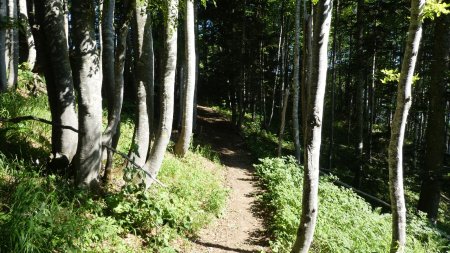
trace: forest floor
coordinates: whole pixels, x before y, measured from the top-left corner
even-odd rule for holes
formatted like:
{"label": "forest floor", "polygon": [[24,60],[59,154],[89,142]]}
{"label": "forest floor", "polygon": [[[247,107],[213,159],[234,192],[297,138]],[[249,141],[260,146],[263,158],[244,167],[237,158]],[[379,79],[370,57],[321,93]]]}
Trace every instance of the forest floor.
{"label": "forest floor", "polygon": [[244,141],[229,121],[209,107],[198,106],[198,138],[201,143],[211,145],[213,151],[219,154],[221,163],[225,166],[225,175],[226,183],[230,190],[230,195],[227,206],[222,216],[214,221],[207,227],[200,231],[197,238],[192,239],[193,244],[192,248],[192,252],[211,253],[233,252],[246,253],[260,252],[266,249],[268,245],[268,240],[265,231],[263,219],[257,200],[258,192],[262,190],[258,187],[258,183],[254,175],[254,169],[252,165],[254,159],[249,151],[246,149]]}

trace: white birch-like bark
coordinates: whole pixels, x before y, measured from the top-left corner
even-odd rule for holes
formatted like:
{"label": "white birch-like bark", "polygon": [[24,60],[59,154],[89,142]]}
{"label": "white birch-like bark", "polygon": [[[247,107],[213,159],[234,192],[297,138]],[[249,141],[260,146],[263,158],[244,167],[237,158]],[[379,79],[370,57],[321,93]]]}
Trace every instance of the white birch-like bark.
{"label": "white birch-like bark", "polygon": [[29,22],[28,17],[27,1],[25,0],[19,0],[19,4],[20,20],[21,26],[26,37],[27,44],[28,48],[28,55],[27,60],[28,66],[32,71],[34,68],[34,66],[36,62],[36,53],[34,37],[33,36]]}
{"label": "white birch-like bark", "polygon": [[175,154],[182,157],[185,156],[188,150],[191,140],[193,125],[194,100],[196,72],[196,64],[195,39],[195,31],[194,8],[194,0],[186,0],[185,29],[185,38],[186,42],[185,55],[186,66],[185,83],[185,87],[183,103],[183,111],[182,120],[181,133],[175,146]]}
{"label": "white birch-like bark", "polygon": [[401,253],[405,251],[406,241],[406,211],[403,184],[403,146],[405,130],[408,114],[412,101],[411,89],[418,52],[422,34],[422,16],[423,10],[426,0],[411,0],[411,14],[410,23],[402,65],[398,87],[397,96],[396,108],[391,127],[391,137],[388,150],[389,178],[389,184],[392,213],[392,233],[391,252]]}
{"label": "white birch-like bark", "polygon": [[7,70],[8,75],[7,80],[7,89],[10,90],[14,89],[16,87],[18,78],[18,71],[19,49],[19,38],[17,24],[18,19],[17,12],[18,11],[17,6],[17,0],[8,0],[8,18],[11,23],[11,27],[8,33],[9,40],[8,49],[7,54],[8,52],[8,60],[7,64],[8,64]]}
{"label": "white birch-like bark", "polygon": [[3,25],[0,25],[0,92],[2,92],[6,91],[7,87],[7,70],[6,63],[7,65],[6,52],[6,34],[7,32],[6,25],[1,23],[6,21],[7,15],[7,0],[0,0],[0,23]]}
{"label": "white birch-like bark", "polygon": [[[161,88],[161,117],[155,141],[144,168],[148,172],[154,177],[155,179],[160,170],[166,149],[170,139],[172,129],[174,106],[174,91],[176,70],[177,54],[177,34],[178,0],[168,0],[167,5],[168,15],[166,19],[166,41],[165,39],[166,57],[163,84]],[[146,175],[145,183],[147,188],[150,187],[154,180],[150,176]]]}
{"label": "white birch-like bark", "polygon": [[307,253],[311,245],[317,220],[318,208],[319,163],[320,153],[323,110],[326,82],[328,63],[328,45],[332,11],[332,0],[319,0],[314,7],[314,23],[312,45],[312,64],[310,85],[307,100],[305,141],[304,145],[305,149],[304,162],[304,175],[302,199],[302,214],[296,240],[291,252],[296,253]]}

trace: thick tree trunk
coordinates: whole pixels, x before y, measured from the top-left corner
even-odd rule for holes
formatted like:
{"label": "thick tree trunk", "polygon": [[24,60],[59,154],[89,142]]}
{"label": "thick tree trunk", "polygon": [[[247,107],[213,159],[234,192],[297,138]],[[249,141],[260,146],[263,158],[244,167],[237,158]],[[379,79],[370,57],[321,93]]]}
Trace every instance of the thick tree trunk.
{"label": "thick tree trunk", "polygon": [[33,70],[36,62],[36,52],[34,39],[29,22],[28,18],[27,1],[25,0],[19,0],[19,4],[20,20],[23,31],[27,41],[28,50],[28,54],[27,61],[29,69]]}
{"label": "thick tree trunk", "polygon": [[193,126],[194,96],[195,89],[196,69],[195,37],[194,5],[193,0],[186,0],[185,29],[185,57],[186,64],[185,85],[185,89],[183,103],[183,112],[181,133],[175,146],[175,153],[183,158],[187,152],[190,144]]}
{"label": "thick tree trunk", "polygon": [[389,184],[392,212],[392,235],[391,252],[404,252],[406,243],[406,211],[403,186],[403,145],[405,129],[408,114],[411,104],[411,89],[415,66],[422,33],[422,12],[425,4],[425,0],[412,0],[411,5],[411,13],[410,24],[405,52],[403,58],[402,67],[398,87],[396,108],[392,124],[391,137],[388,151],[389,155],[388,159],[389,169]]}
{"label": "thick tree trunk", "polygon": [[19,41],[17,23],[18,25],[18,18],[17,13],[18,15],[17,0],[8,0],[8,17],[11,23],[11,27],[8,33],[9,38],[8,51],[8,58],[9,62],[7,62],[8,66],[8,72],[7,89],[12,90],[17,86],[18,71],[19,51]]}
{"label": "thick tree trunk", "polygon": [[428,120],[425,137],[425,153],[421,188],[418,209],[427,213],[428,217],[434,222],[437,218],[439,209],[443,162],[444,162],[446,126],[445,116],[446,102],[446,87],[448,83],[446,76],[449,70],[450,56],[450,22],[450,16],[444,15],[436,19],[436,26],[434,36],[434,41],[433,58],[431,64],[431,80],[429,93],[430,101],[430,106]]}
{"label": "thick tree trunk", "polygon": [[295,30],[294,53],[294,62],[293,85],[293,107],[292,111],[293,127],[293,134],[295,150],[295,157],[300,165],[301,159],[300,131],[299,124],[299,103],[300,81],[300,38],[301,26],[300,22],[301,4],[301,0],[296,0],[295,23]]}
{"label": "thick tree trunk", "polygon": [[[43,61],[50,108],[53,125],[63,125],[78,128],[77,115],[75,111],[75,98],[72,74],[67,43],[67,39],[64,28],[64,8],[62,0],[36,0],[36,11],[38,22],[41,28],[39,32],[41,38],[39,48],[40,57]],[[55,169],[60,169],[66,167],[72,162],[77,150],[78,134],[70,130],[57,127],[52,127],[52,157],[51,166]]]}
{"label": "thick tree trunk", "polygon": [[305,147],[304,164],[304,175],[302,199],[302,214],[296,240],[291,252],[296,253],[300,252],[304,253],[308,252],[312,242],[316,224],[318,211],[319,164],[321,140],[322,121],[327,72],[328,63],[327,58],[328,45],[332,11],[332,0],[319,0],[314,7],[314,25],[312,45],[312,64],[310,86],[308,94],[306,117]]}
{"label": "thick tree trunk", "polygon": [[7,31],[6,26],[4,23],[7,17],[7,0],[0,0],[0,54],[0,92],[3,92],[7,90],[7,70],[6,63],[7,65],[6,52],[6,37]]}
{"label": "thick tree trunk", "polygon": [[137,106],[137,118],[132,146],[135,147],[129,152],[131,153],[130,157],[139,165],[144,165],[150,148],[150,143],[152,132],[151,125],[153,121],[153,101],[154,79],[154,66],[153,43],[152,32],[151,15],[147,11],[147,6],[137,4],[135,13],[134,30],[134,41],[135,45],[134,49],[135,55],[135,79]]}
{"label": "thick tree trunk", "polygon": [[99,63],[99,52],[96,39],[94,27],[95,17],[95,1],[91,0],[82,0],[72,2],[73,42],[75,50],[74,79],[78,92],[79,101],[78,105],[79,119],[79,127],[78,150],[76,162],[76,184],[85,187],[94,187],[97,183],[99,171],[101,167],[102,133],[102,107],[101,84],[101,75]]}
{"label": "thick tree trunk", "polygon": [[[161,117],[155,141],[145,165],[145,169],[155,178],[160,170],[166,149],[170,139],[173,121],[174,101],[174,91],[176,70],[177,52],[177,28],[178,6],[178,0],[167,0],[168,8],[168,15],[166,23],[166,37],[165,41],[166,53],[166,60],[163,84],[161,88]],[[145,181],[146,187],[150,187],[154,180],[147,175]]]}

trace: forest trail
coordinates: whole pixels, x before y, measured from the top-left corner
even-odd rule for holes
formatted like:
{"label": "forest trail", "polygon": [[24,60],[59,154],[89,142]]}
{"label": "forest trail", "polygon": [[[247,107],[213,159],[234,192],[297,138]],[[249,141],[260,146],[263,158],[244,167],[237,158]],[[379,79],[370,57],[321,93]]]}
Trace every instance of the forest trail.
{"label": "forest trail", "polygon": [[253,160],[251,155],[245,147],[244,141],[233,128],[230,122],[225,118],[208,107],[198,106],[198,127],[199,133],[198,138],[204,143],[210,144],[213,150],[219,153],[221,162],[226,168],[225,174],[227,186],[230,188],[230,197],[223,216],[215,221],[206,228],[200,231],[198,238],[193,240],[193,248],[191,252],[200,253],[213,253],[232,252],[247,253],[260,252],[266,248],[268,239],[264,236],[264,228],[263,221],[259,215],[256,201],[258,191],[260,190],[254,177],[254,169],[252,165]]}

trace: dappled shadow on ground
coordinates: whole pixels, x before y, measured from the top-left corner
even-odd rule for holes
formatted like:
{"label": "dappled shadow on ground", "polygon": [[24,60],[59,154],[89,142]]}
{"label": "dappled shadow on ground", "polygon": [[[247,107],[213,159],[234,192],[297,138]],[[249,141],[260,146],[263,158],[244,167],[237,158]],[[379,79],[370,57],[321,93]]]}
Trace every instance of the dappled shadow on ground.
{"label": "dappled shadow on ground", "polygon": [[220,250],[228,251],[229,252],[248,253],[257,253],[260,251],[253,250],[255,251],[233,248],[217,244],[204,242],[193,240],[191,241],[194,242],[194,243],[208,248],[212,248]]}

